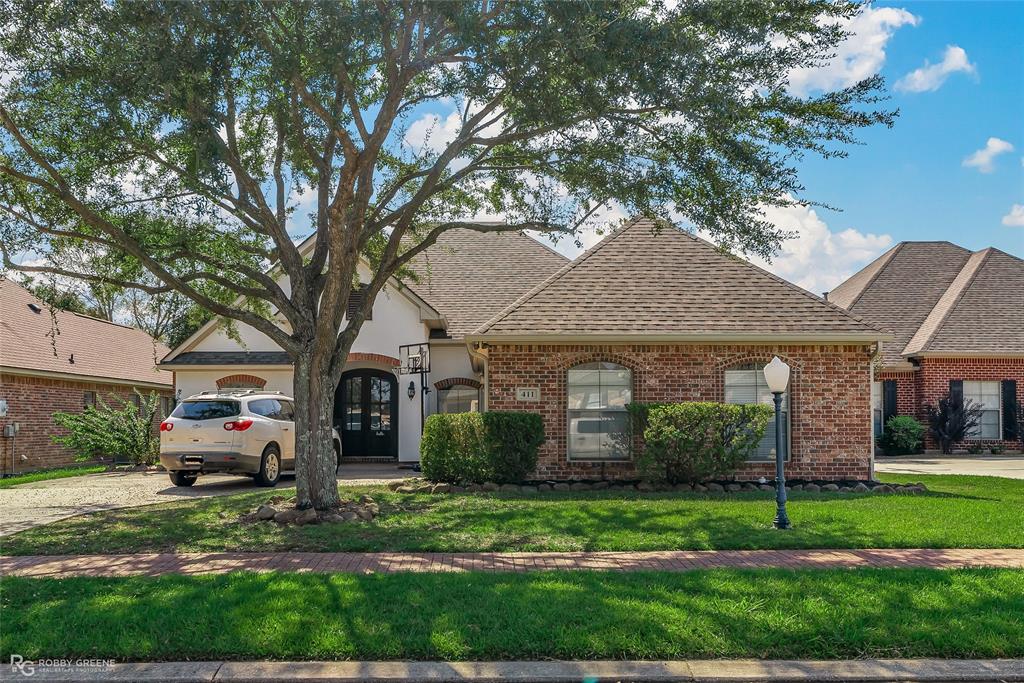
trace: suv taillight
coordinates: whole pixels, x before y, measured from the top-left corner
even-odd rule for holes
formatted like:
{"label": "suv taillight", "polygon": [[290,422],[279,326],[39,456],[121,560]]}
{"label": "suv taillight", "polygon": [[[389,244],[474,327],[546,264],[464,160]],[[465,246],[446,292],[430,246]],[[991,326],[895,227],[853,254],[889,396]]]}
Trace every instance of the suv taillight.
{"label": "suv taillight", "polygon": [[245,431],[254,424],[251,418],[244,417],[224,423],[224,429],[227,431]]}
{"label": "suv taillight", "polygon": [[172,431],[174,424],[168,421],[165,421],[160,424],[160,431],[164,431],[168,432]]}

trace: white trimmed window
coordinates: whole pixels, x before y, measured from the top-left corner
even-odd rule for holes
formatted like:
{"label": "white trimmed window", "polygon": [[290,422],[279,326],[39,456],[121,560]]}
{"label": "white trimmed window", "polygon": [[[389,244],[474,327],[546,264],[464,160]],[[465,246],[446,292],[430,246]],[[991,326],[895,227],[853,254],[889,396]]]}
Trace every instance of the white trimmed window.
{"label": "white trimmed window", "polygon": [[873,432],[876,437],[881,435],[884,431],[883,410],[883,383],[879,381],[873,381],[871,387],[871,402],[872,406]]}
{"label": "white trimmed window", "polygon": [[[725,402],[731,404],[748,404],[763,403],[774,407],[773,396],[768,387],[763,372],[765,363],[750,363],[725,370]],[[769,462],[775,460],[775,423],[774,416],[769,422],[762,439],[756,450],[749,458],[748,462]],[[781,415],[782,421],[784,458],[789,459],[789,420],[788,391],[782,395]]]}
{"label": "white trimmed window", "polygon": [[1001,406],[1000,385],[999,381],[963,381],[963,394],[965,402],[970,401],[982,409],[980,425],[968,434],[967,438],[974,439],[997,440],[1001,438]]}
{"label": "white trimmed window", "polygon": [[457,384],[447,388],[437,390],[438,413],[452,413],[479,412],[480,391],[477,387],[461,384]]}
{"label": "white trimmed window", "polygon": [[628,429],[629,420],[626,407],[632,400],[632,371],[624,366],[608,362],[593,362],[579,365],[569,369],[567,379],[568,407],[568,457],[572,460],[624,460],[629,458]]}

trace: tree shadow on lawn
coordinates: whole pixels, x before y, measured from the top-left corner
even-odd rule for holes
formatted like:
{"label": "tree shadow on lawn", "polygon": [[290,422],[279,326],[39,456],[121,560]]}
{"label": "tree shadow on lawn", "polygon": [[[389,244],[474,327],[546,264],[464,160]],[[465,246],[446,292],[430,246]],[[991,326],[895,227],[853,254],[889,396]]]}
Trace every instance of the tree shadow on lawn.
{"label": "tree shadow on lawn", "polygon": [[782,570],[721,570],[675,573],[542,572],[525,574],[398,574],[390,575],[236,574],[216,576],[47,581],[16,579],[4,587],[4,606],[11,617],[0,650],[29,656],[80,656],[137,659],[256,658],[283,659],[655,659],[745,657],[825,659],[855,657],[1019,657],[1024,655],[1024,581],[1020,572],[992,570],[877,570],[794,572]]}

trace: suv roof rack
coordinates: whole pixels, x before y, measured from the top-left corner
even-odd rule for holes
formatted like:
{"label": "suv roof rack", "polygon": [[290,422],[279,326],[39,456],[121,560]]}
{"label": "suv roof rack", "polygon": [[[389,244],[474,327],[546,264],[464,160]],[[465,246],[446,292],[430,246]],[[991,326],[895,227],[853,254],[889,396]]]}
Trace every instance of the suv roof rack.
{"label": "suv roof rack", "polygon": [[199,392],[198,396],[239,396],[259,394],[283,395],[283,392],[248,388],[250,389],[236,388],[229,389],[207,390]]}

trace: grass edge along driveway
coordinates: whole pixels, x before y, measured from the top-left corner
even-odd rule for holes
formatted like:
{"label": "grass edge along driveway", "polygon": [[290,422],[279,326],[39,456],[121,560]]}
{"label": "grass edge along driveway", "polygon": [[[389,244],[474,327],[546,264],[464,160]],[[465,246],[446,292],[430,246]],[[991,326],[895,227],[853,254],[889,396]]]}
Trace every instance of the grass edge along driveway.
{"label": "grass edge along driveway", "polygon": [[102,512],[60,521],[0,539],[0,553],[7,555],[168,552],[266,551],[412,551],[435,552],[615,550],[624,551],[789,548],[1024,548],[1024,481],[989,477],[888,475],[888,481],[924,481],[930,492],[914,495],[846,494],[793,494],[789,507],[795,528],[784,533],[770,529],[775,504],[771,492],[713,495],[686,493],[651,494],[592,492],[535,495],[478,494],[458,495],[396,494],[383,488],[343,489],[348,498],[367,491],[380,503],[381,515],[374,522],[281,527],[273,523],[240,524],[237,517],[284,489]]}
{"label": "grass edge along driveway", "polygon": [[541,572],[526,574],[396,574],[392,575],[257,573],[146,578],[5,579],[0,591],[5,627],[0,635],[0,656],[18,653],[26,657],[100,657],[140,661],[198,659],[336,659],[393,660],[780,658],[821,659],[877,657],[1012,658],[1024,655],[1024,570],[967,570],[866,569],[862,570],[714,570],[673,573]]}

